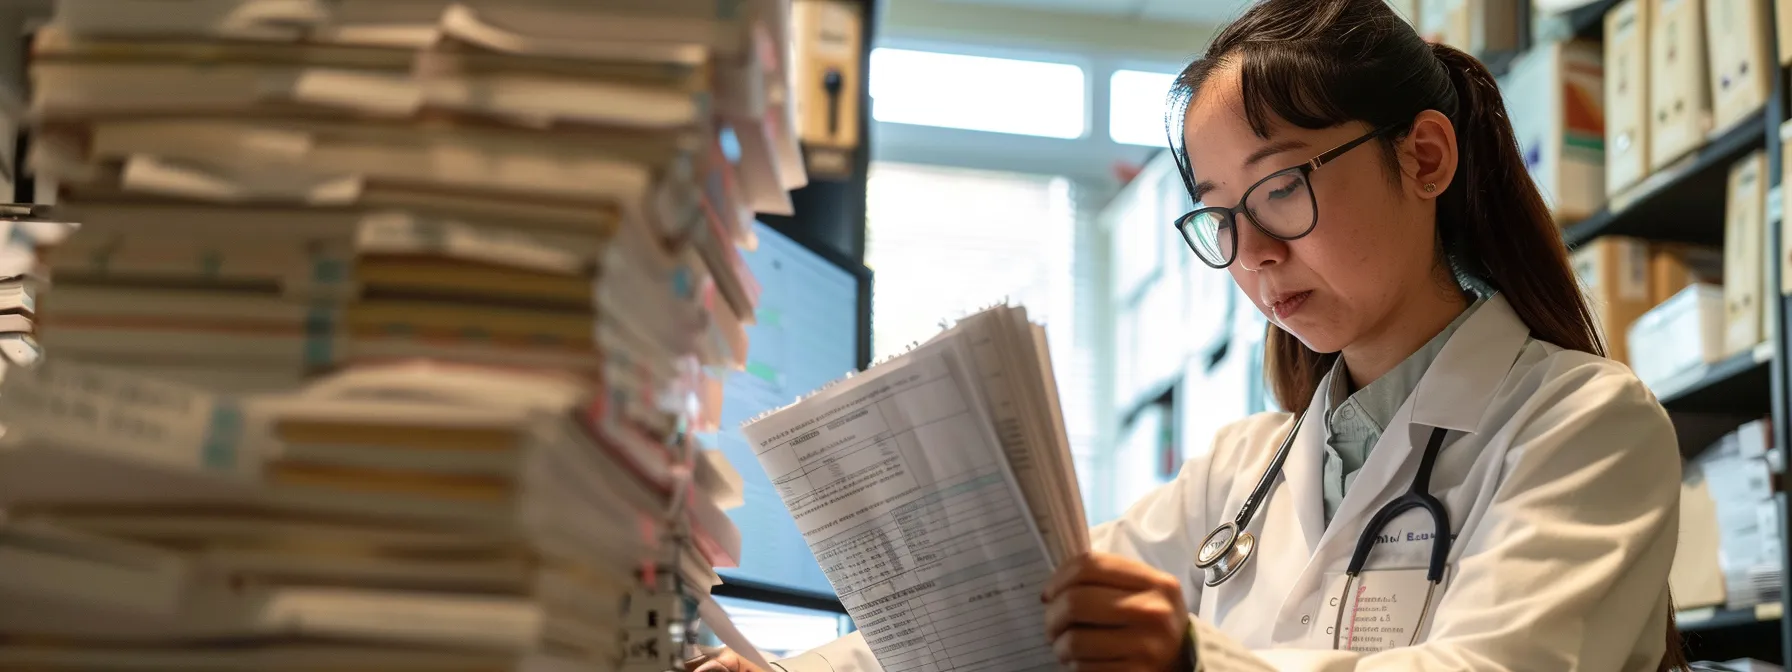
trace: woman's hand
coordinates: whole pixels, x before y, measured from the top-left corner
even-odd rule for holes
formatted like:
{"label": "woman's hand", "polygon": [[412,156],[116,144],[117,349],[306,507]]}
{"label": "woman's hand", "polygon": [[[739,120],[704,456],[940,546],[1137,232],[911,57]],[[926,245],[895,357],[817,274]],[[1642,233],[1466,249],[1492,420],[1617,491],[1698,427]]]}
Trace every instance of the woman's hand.
{"label": "woman's hand", "polygon": [[1089,553],[1064,563],[1048,583],[1043,598],[1047,603],[1047,634],[1060,661],[1080,672],[1185,672],[1193,667],[1186,645],[1190,621],[1179,582],[1175,577],[1135,560],[1111,554]]}
{"label": "woman's hand", "polygon": [[730,649],[722,648],[685,663],[687,672],[764,672],[757,667],[743,660]]}

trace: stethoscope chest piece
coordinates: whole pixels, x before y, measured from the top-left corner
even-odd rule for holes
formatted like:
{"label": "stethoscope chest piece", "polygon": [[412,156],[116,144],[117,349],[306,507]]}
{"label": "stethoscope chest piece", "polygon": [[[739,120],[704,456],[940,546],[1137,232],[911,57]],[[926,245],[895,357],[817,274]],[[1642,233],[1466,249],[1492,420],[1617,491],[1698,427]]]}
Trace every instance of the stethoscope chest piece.
{"label": "stethoscope chest piece", "polygon": [[1248,562],[1254,553],[1255,540],[1253,535],[1244,531],[1234,522],[1227,522],[1208,534],[1198,551],[1196,565],[1206,572],[1205,585],[1209,587],[1217,586],[1229,579]]}

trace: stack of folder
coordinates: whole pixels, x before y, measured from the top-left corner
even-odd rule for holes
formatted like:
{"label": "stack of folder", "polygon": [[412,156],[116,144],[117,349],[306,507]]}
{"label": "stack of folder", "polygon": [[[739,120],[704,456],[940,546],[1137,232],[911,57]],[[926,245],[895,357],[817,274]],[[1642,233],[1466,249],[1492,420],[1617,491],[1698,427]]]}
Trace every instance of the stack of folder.
{"label": "stack of folder", "polygon": [[118,669],[677,670],[693,618],[747,651],[706,591],[739,556],[740,536],[723,511],[741,500],[738,476],[690,437],[716,422],[716,373],[741,365],[758,290],[741,258],[754,212],[789,212],[788,190],[805,181],[785,109],[788,0],[63,0],[32,46],[32,167],[57,193],[56,215],[82,225],[43,256],[54,280],[34,314],[46,361],[0,383],[0,509],[0,668]]}
{"label": "stack of folder", "polygon": [[35,336],[36,298],[47,286],[49,278],[42,256],[67,239],[74,229],[74,225],[50,219],[47,208],[26,204],[0,203],[0,379],[12,367],[33,365],[43,355]]}

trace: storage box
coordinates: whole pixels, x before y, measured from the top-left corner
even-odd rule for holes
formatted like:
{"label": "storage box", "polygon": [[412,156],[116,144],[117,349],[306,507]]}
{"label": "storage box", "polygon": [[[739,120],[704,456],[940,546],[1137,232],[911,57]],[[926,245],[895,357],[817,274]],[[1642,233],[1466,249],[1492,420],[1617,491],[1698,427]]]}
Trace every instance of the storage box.
{"label": "storage box", "polygon": [[1638,183],[1649,173],[1648,134],[1649,108],[1648,35],[1650,0],[1626,0],[1608,11],[1605,17],[1604,70],[1606,193],[1613,197]]}
{"label": "storage box", "polygon": [[1651,243],[1650,248],[1650,299],[1652,304],[1660,304],[1692,284],[1702,283],[1721,285],[1724,258],[1722,249],[1676,243]]}
{"label": "storage box", "polygon": [[[1787,229],[1782,223],[1778,261],[1781,282],[1778,292],[1784,295],[1792,295],[1792,235],[1786,235]],[[1792,185],[1792,144],[1788,144],[1792,137],[1792,121],[1787,121],[1782,123],[1778,130],[1782,145],[1782,222],[1786,218],[1783,216],[1785,195],[1792,193],[1785,185]],[[1792,34],[1787,41],[1792,42]]]}
{"label": "storage box", "polygon": [[1714,129],[1727,129],[1764,105],[1771,89],[1771,39],[1768,0],[1705,0],[1705,9],[1713,124]]}
{"label": "storage box", "polygon": [[1601,46],[1597,43],[1577,41],[1545,44],[1518,59],[1502,83],[1509,117],[1527,167],[1557,222],[1563,225],[1583,219],[1598,211],[1605,201],[1604,98]]}
{"label": "storage box", "polygon": [[1760,251],[1756,255],[1760,264],[1757,270],[1758,298],[1761,307],[1762,323],[1762,342],[1773,341],[1775,337],[1775,332],[1780,304],[1778,300],[1778,287],[1772,273],[1778,258],[1778,249],[1773,246],[1770,233],[1767,228],[1766,201],[1764,197],[1762,207],[1762,223]]}
{"label": "storage box", "polygon": [[1696,465],[1687,465],[1681,489],[1679,515],[1680,527],[1676,552],[1670,571],[1669,582],[1676,607],[1683,609],[1721,606],[1726,598],[1718,555],[1721,544],[1716,505],[1710,493],[1711,484]]}
{"label": "storage box", "polygon": [[862,85],[861,61],[863,41],[861,11],[863,3],[838,0],[796,0],[792,6],[792,24],[794,47],[795,100],[799,139],[807,146],[849,150],[856,148],[859,142]]}
{"label": "storage box", "polygon": [[1773,448],[1770,419],[1764,418],[1746,423],[1738,427],[1735,433],[1738,442],[1739,456],[1746,458],[1761,458],[1771,464],[1768,454]]}
{"label": "storage box", "polygon": [[1646,312],[1633,323],[1627,333],[1628,363],[1640,380],[1653,389],[1658,389],[1677,375],[1704,365],[1724,360],[1724,299],[1722,286],[1695,283],[1667,301]]}
{"label": "storage box", "polygon": [[1711,104],[1706,59],[1703,0],[1650,0],[1652,4],[1649,19],[1649,93],[1651,116],[1649,123],[1650,171],[1660,170],[1703,144],[1712,126]]}
{"label": "storage box", "polygon": [[[1531,0],[1458,0],[1451,4],[1442,23],[1443,34],[1437,40],[1479,57],[1496,52],[1517,49],[1519,42],[1518,2]],[[1430,7],[1421,9],[1421,15],[1428,14]]]}
{"label": "storage box", "polygon": [[1570,260],[1594,315],[1596,328],[1605,344],[1608,357],[1620,361],[1627,360],[1626,334],[1631,323],[1654,306],[1649,292],[1649,246],[1646,241],[1619,236],[1605,236],[1593,240],[1575,251]]}
{"label": "storage box", "polygon": [[1776,35],[1783,36],[1778,42],[1778,57],[1781,64],[1792,64],[1792,0],[1775,0]]}
{"label": "storage box", "polygon": [[1764,340],[1763,281],[1763,251],[1766,241],[1765,207],[1767,168],[1764,152],[1757,151],[1738,161],[1730,170],[1725,210],[1724,249],[1725,339],[1726,351],[1733,354],[1752,348]]}

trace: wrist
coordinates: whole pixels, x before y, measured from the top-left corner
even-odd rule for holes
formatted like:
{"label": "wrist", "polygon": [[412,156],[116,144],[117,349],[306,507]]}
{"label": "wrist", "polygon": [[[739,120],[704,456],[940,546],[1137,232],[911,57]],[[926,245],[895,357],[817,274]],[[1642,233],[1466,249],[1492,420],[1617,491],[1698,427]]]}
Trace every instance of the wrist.
{"label": "wrist", "polygon": [[1186,624],[1178,658],[1172,668],[1176,672],[1195,672],[1197,663],[1196,656],[1195,625],[1191,617]]}

